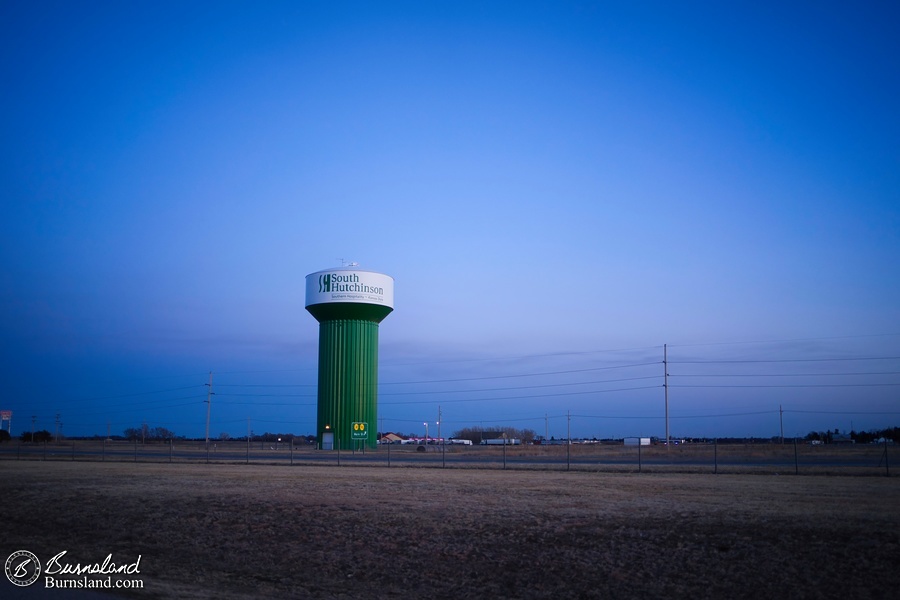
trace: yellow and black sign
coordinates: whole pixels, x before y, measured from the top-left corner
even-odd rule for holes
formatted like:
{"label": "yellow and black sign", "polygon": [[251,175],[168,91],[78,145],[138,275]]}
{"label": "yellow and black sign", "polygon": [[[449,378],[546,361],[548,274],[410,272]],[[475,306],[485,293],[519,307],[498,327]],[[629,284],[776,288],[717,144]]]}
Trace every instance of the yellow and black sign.
{"label": "yellow and black sign", "polygon": [[368,437],[367,423],[363,422],[352,422],[352,439],[367,439]]}

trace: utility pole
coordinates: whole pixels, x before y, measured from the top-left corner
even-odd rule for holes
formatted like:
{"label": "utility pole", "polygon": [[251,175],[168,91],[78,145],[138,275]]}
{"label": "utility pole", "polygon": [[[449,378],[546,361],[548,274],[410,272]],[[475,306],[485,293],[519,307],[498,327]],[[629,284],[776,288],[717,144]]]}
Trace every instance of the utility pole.
{"label": "utility pole", "polygon": [[58,412],[55,417],[56,430],[55,431],[55,441],[58,445],[59,441],[60,416],[61,416]]}
{"label": "utility pole", "polygon": [[442,412],[440,404],[439,406],[439,410],[437,426],[438,424],[438,439],[441,446],[442,467],[446,466],[445,465],[445,444],[441,434],[442,416]]}
{"label": "utility pole", "polygon": [[784,442],[783,421],[783,412],[782,405],[779,405],[780,423],[780,431],[781,443],[783,446]]}
{"label": "utility pole", "polygon": [[548,416],[546,412],[545,414],[545,434],[544,439],[545,441],[549,440],[549,431]]}
{"label": "utility pole", "polygon": [[31,440],[32,444],[34,442],[35,424],[36,420],[36,416],[32,415],[32,421],[31,436]]}
{"label": "utility pole", "polygon": [[664,344],[664,358],[663,362],[664,368],[664,385],[665,407],[665,433],[667,450],[669,447],[670,442],[669,421],[668,391],[668,380],[667,357],[667,344]]}
{"label": "utility pole", "polygon": [[212,388],[213,374],[211,371],[209,374],[209,383],[207,384],[208,388],[208,393],[206,401],[207,405],[206,425],[205,438],[206,446],[208,450],[209,444],[209,430],[210,418],[211,400],[211,396],[213,393]]}

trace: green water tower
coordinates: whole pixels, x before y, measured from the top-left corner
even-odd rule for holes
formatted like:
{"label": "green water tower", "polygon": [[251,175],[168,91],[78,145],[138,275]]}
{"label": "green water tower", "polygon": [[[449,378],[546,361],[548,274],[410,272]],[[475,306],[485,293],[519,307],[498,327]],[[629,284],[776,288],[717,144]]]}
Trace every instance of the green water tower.
{"label": "green water tower", "polygon": [[393,310],[393,278],[384,274],[361,269],[355,263],[348,266],[315,272],[306,276],[306,309],[319,323],[317,434],[319,449],[358,449],[376,446],[378,346],[379,323]]}

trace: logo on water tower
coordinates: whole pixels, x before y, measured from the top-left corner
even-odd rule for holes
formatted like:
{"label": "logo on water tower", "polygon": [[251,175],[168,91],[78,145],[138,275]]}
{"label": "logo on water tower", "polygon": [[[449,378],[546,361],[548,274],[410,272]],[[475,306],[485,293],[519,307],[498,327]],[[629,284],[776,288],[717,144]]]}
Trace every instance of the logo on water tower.
{"label": "logo on water tower", "polygon": [[328,270],[308,275],[306,279],[306,306],[328,303],[362,303],[382,305],[393,308],[393,279],[389,276],[383,274],[367,271]]}

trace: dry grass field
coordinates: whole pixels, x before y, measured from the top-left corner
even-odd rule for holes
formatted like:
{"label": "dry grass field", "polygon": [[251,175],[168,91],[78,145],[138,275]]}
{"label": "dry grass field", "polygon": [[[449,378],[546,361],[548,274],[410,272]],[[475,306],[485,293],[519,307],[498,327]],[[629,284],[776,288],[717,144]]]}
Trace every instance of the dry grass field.
{"label": "dry grass field", "polygon": [[[143,598],[738,598],[894,598],[900,586],[900,478],[858,477],[567,472],[344,467],[0,461],[3,559],[17,549],[28,549],[43,558],[67,549],[71,561],[98,562],[111,553],[122,562],[133,562],[139,553],[143,589],[118,595]],[[0,597],[11,586],[0,580]]]}

